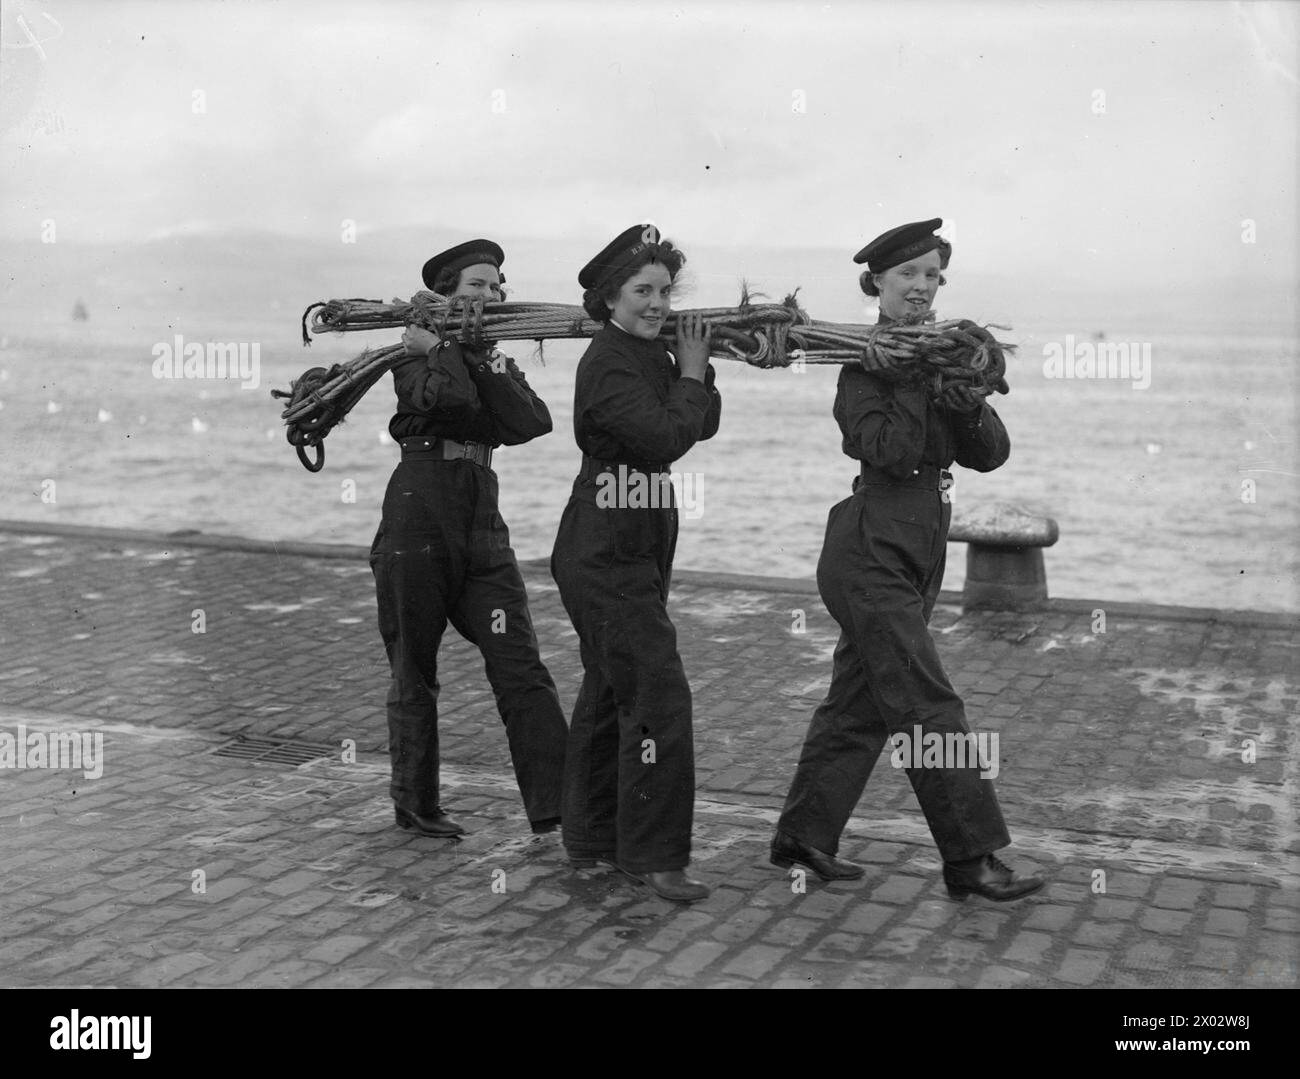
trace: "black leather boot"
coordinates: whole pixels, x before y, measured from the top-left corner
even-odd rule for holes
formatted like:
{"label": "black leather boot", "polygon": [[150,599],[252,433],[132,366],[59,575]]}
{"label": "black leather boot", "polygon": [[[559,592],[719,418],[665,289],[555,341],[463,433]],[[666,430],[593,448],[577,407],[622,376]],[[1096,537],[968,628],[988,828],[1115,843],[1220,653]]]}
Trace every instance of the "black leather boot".
{"label": "black leather boot", "polygon": [[673,870],[639,874],[623,870],[630,877],[649,886],[658,896],[671,901],[688,903],[706,899],[710,894],[710,889],[702,883],[686,876],[684,870]]}
{"label": "black leather boot", "polygon": [[962,902],[971,894],[979,895],[994,901],[1002,902],[1016,900],[1039,890],[1046,883],[1039,877],[1017,878],[1012,870],[991,853],[968,861],[945,863],[943,873],[949,896]]}
{"label": "black leather boot", "polygon": [[807,845],[778,829],[771,843],[771,863],[786,869],[797,863],[811,870],[823,881],[844,880],[855,880],[864,876],[864,867],[837,858]]}
{"label": "black leather boot", "polygon": [[421,835],[440,838],[454,838],[465,834],[466,829],[448,816],[439,807],[432,816],[419,816],[399,807],[395,807],[396,822],[401,828],[415,831]]}

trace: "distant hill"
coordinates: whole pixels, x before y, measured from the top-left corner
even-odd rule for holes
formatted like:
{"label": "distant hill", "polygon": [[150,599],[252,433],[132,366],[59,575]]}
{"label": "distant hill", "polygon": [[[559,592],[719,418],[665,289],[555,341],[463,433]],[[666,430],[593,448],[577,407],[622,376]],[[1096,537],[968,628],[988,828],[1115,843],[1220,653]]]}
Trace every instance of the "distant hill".
{"label": "distant hill", "polygon": [[[437,247],[477,232],[459,228],[434,237],[429,230],[387,230],[361,234],[354,244],[250,232],[198,232],[122,244],[8,242],[0,250],[0,317],[8,310],[65,321],[77,297],[85,301],[91,319],[130,312],[153,325],[173,316],[241,320],[275,315],[293,322],[309,302],[336,297],[405,298],[420,287],[419,266]],[[958,252],[939,303],[940,313],[1028,325],[1058,324],[1080,334],[1136,327],[1158,331],[1297,333],[1297,291],[1292,282],[1199,279],[1196,284],[1120,287],[1067,275],[1017,276],[1008,266],[992,271],[962,266]],[[742,277],[774,301],[798,285],[800,300],[814,317],[835,321],[861,321],[868,317],[848,249],[741,249],[682,243],[689,258],[680,306],[730,306],[737,300]],[[505,271],[513,297],[575,303],[581,300],[575,274],[594,244],[590,237],[564,240],[528,238],[509,241]]]}

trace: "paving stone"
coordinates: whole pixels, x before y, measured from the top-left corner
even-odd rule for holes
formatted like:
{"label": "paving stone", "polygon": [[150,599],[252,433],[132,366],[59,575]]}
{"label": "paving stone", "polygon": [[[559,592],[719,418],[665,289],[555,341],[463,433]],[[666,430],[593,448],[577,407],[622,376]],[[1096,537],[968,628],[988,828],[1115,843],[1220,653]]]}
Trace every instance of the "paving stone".
{"label": "paving stone", "polygon": [[529,987],[540,989],[569,987],[587,975],[587,967],[582,964],[552,964],[533,973],[529,977],[527,983]]}
{"label": "paving stone", "polygon": [[370,946],[374,942],[371,938],[344,934],[330,937],[304,953],[302,959],[309,961],[314,961],[332,965],[340,963],[352,955]]}
{"label": "paving stone", "polygon": [[905,904],[914,900],[931,882],[919,877],[897,874],[891,876],[871,892],[871,901],[879,903]]}
{"label": "paving stone", "polygon": [[45,950],[59,947],[62,943],[54,938],[32,936],[24,938],[11,940],[0,943],[0,970],[17,964],[33,955],[37,955]]}
{"label": "paving stone", "polygon": [[860,851],[856,851],[851,857],[845,855],[849,860],[861,863],[891,864],[896,862],[906,853],[907,848],[902,844],[873,841]]}
{"label": "paving stone", "polygon": [[696,908],[692,908],[677,914],[669,921],[659,927],[655,933],[644,942],[647,948],[664,951],[673,951],[698,936],[704,935],[702,931],[715,923],[715,917]]}
{"label": "paving stone", "polygon": [[734,913],[711,931],[712,938],[728,943],[739,943],[747,941],[756,935],[760,928],[771,916],[771,912],[753,908],[744,908]]}
{"label": "paving stone", "polygon": [[100,905],[109,903],[117,898],[117,894],[104,890],[94,890],[72,895],[67,898],[45,903],[42,909],[62,914],[75,914]]}
{"label": "paving stone", "polygon": [[1193,915],[1185,912],[1150,908],[1143,912],[1138,923],[1142,929],[1161,934],[1172,935],[1182,934],[1191,923]]}
{"label": "paving stone", "polygon": [[245,986],[253,975],[280,959],[295,953],[297,949],[294,945],[285,943],[263,943],[239,950],[236,956],[203,969],[198,979],[199,984],[213,986]]}
{"label": "paving stone", "polygon": [[889,905],[872,903],[864,903],[853,906],[841,921],[840,930],[850,933],[859,933],[868,936],[876,933],[898,913],[897,908]]}
{"label": "paving stone", "polygon": [[764,977],[772,971],[788,954],[788,950],[757,943],[747,948],[732,960],[722,967],[722,973],[749,979],[756,979]]}
{"label": "paving stone", "polygon": [[938,973],[957,977],[965,985],[971,982],[965,975],[973,968],[981,969],[987,962],[990,952],[989,946],[981,941],[948,938],[936,941],[930,951],[927,960],[927,965]]}
{"label": "paving stone", "polygon": [[308,988],[333,989],[348,989],[365,988],[384,978],[390,972],[379,968],[340,967],[329,971],[308,984]]}
{"label": "paving stone", "polygon": [[593,976],[597,981],[619,986],[628,985],[644,971],[662,958],[660,954],[642,949],[628,949],[620,953],[615,963],[596,972]]}
{"label": "paving stone", "polygon": [[983,909],[973,909],[955,921],[950,927],[951,936],[962,938],[967,938],[984,941],[991,941],[997,938],[1011,920],[1011,915],[999,911]]}
{"label": "paving stone", "polygon": [[812,919],[788,917],[767,925],[761,937],[764,942],[789,948],[804,944],[811,936],[824,929],[823,923]]}
{"label": "paving stone", "polygon": [[1195,953],[1190,960],[1191,966],[1202,967],[1225,972],[1234,970],[1238,964],[1241,948],[1238,942],[1221,938],[1203,938],[1198,942]]}
{"label": "paving stone", "polygon": [[996,989],[1019,988],[1032,983],[1035,976],[1028,972],[1009,967],[993,965],[985,968],[980,974],[975,984],[975,988],[986,989]]}
{"label": "paving stone", "polygon": [[1059,931],[1063,929],[1073,921],[1077,913],[1074,908],[1047,904],[1035,905],[1023,923],[1024,928],[1028,929],[1052,931]]}
{"label": "paving stone", "polygon": [[[246,983],[248,988],[287,988],[307,984],[329,971],[325,964],[293,959],[274,963],[250,976]],[[489,985],[488,988],[496,988],[498,985]]]}
{"label": "paving stone", "polygon": [[1055,943],[1055,938],[1047,934],[1025,930],[1020,930],[1003,951],[1003,958],[1012,965],[1039,965],[1043,963],[1045,954]]}
{"label": "paving stone", "polygon": [[1266,910],[1264,925],[1267,930],[1295,934],[1300,934],[1300,912],[1280,906],[1271,906]]}
{"label": "paving stone", "polygon": [[129,978],[129,983],[138,986],[165,986],[213,964],[210,956],[197,952],[181,952],[160,958],[134,970]]}
{"label": "paving stone", "polygon": [[1181,878],[1167,878],[1160,884],[1151,900],[1152,905],[1156,907],[1180,910],[1190,910],[1195,908],[1197,901],[1205,891],[1205,886],[1202,882]]}
{"label": "paving stone", "polygon": [[1056,976],[1063,981],[1074,985],[1085,986],[1096,984],[1101,977],[1106,965],[1106,953],[1091,950],[1072,948],[1067,950],[1056,972]]}
{"label": "paving stone", "polygon": [[1218,936],[1243,937],[1249,933],[1249,917],[1245,911],[1219,908],[1216,907],[1209,912],[1203,927],[1203,933]]}
{"label": "paving stone", "polygon": [[318,873],[307,871],[298,871],[277,879],[263,887],[266,892],[274,895],[287,897],[308,888],[324,886],[322,876]]}
{"label": "paving stone", "polygon": [[924,944],[932,939],[933,935],[929,929],[904,925],[895,927],[887,931],[883,938],[877,938],[869,944],[865,954],[873,958],[907,956],[913,954]]}
{"label": "paving stone", "polygon": [[1072,938],[1074,943],[1085,947],[1098,948],[1113,948],[1129,933],[1130,926],[1125,922],[1111,921],[1109,922],[1085,922],[1076,929]]}
{"label": "paving stone", "polygon": [[209,904],[218,903],[237,895],[256,886],[256,882],[252,879],[247,877],[229,877],[206,881],[205,891],[196,897]]}
{"label": "paving stone", "polygon": [[856,901],[856,897],[844,892],[833,892],[825,888],[820,888],[798,897],[798,902],[791,906],[790,913],[803,917],[820,918],[828,918],[838,913],[852,902]]}
{"label": "paving stone", "polygon": [[1106,880],[1106,897],[1124,897],[1138,899],[1146,897],[1156,883],[1155,877],[1133,873],[1113,872],[1108,872]]}
{"label": "paving stone", "polygon": [[702,940],[690,944],[674,955],[665,964],[665,972],[675,977],[694,977],[715,961],[727,951],[727,945],[716,941]]}
{"label": "paving stone", "polygon": [[1099,919],[1130,921],[1139,907],[1139,902],[1132,900],[1115,898],[1108,894],[1098,897],[1091,911],[1092,916]]}
{"label": "paving stone", "polygon": [[955,920],[961,909],[960,905],[945,899],[946,900],[921,900],[908,914],[906,918],[907,924],[937,928]]}
{"label": "paving stone", "polygon": [[38,932],[63,920],[60,916],[48,911],[34,910],[23,910],[15,912],[6,911],[5,916],[0,919],[0,949],[7,943],[23,939],[29,934]]}
{"label": "paving stone", "polygon": [[29,982],[42,985],[73,984],[83,984],[81,972],[86,966],[106,956],[115,954],[116,949],[110,942],[84,938],[70,942],[61,942],[54,947],[44,949],[30,958],[13,965],[24,974]]}
{"label": "paving stone", "polygon": [[1248,885],[1236,884],[1221,884],[1214,887],[1212,903],[1216,907],[1223,907],[1241,910],[1250,910],[1256,901],[1257,889]]}
{"label": "paving stone", "polygon": [[1172,967],[1176,949],[1171,945],[1144,939],[1126,950],[1122,961],[1124,966],[1145,970],[1151,969],[1168,970]]}

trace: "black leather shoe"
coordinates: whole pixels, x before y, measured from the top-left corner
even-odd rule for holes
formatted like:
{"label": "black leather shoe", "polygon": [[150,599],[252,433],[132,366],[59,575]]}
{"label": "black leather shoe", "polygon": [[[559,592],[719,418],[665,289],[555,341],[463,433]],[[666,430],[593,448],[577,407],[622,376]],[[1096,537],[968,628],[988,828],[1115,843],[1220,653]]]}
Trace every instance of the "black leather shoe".
{"label": "black leather shoe", "polygon": [[864,876],[864,867],[842,860],[803,843],[786,833],[778,830],[771,844],[771,864],[787,869],[798,864],[810,869],[823,881],[844,880],[855,880]]}
{"label": "black leather shoe", "polygon": [[531,831],[535,834],[546,834],[555,832],[559,830],[561,823],[561,818],[557,816],[540,820],[530,822]]}
{"label": "black leather shoe", "polygon": [[959,901],[963,901],[972,893],[994,901],[1002,902],[1016,900],[1041,889],[1045,882],[1039,877],[1017,878],[1012,870],[991,853],[980,858],[965,862],[945,863],[943,873],[949,896]]}
{"label": "black leather shoe", "polygon": [[658,896],[671,901],[688,903],[706,899],[710,894],[710,889],[702,883],[687,877],[683,870],[673,870],[640,874],[622,870],[627,875],[651,888]]}
{"label": "black leather shoe", "polygon": [[433,816],[419,816],[399,807],[395,807],[396,822],[401,828],[413,830],[422,835],[441,838],[454,838],[465,834],[466,829],[446,815],[439,807]]}

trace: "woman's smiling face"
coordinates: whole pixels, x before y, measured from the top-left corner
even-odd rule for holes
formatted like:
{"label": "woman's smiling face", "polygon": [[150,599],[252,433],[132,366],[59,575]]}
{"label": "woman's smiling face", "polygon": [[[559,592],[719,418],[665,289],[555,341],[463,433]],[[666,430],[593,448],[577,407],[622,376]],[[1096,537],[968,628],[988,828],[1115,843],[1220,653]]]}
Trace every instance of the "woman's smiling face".
{"label": "woman's smiling face", "polygon": [[872,277],[880,293],[880,309],[889,318],[898,319],[927,313],[930,309],[940,283],[940,253],[935,249]]}
{"label": "woman's smiling face", "polygon": [[672,277],[663,263],[655,262],[643,266],[637,274],[623,284],[616,298],[609,303],[613,320],[634,336],[651,340],[657,337],[671,310]]}
{"label": "woman's smiling face", "polygon": [[499,269],[491,263],[466,266],[460,273],[458,283],[453,295],[457,297],[465,297],[490,301],[501,301],[503,294]]}

